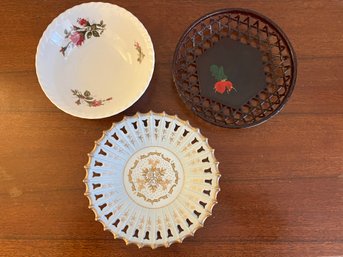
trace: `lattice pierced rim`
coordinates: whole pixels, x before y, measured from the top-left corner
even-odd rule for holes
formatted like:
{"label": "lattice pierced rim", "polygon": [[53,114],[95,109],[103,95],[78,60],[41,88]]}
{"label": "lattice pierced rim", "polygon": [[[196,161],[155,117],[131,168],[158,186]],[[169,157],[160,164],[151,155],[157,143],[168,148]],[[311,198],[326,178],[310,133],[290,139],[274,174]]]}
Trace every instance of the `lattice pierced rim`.
{"label": "lattice pierced rim", "polygon": [[[219,185],[220,174],[218,168],[219,163],[214,156],[214,149],[209,146],[208,139],[201,134],[199,129],[192,127],[188,122],[162,112],[158,114],[151,112],[143,114],[138,112],[135,116],[126,117],[121,121],[113,124],[109,130],[105,131],[100,139],[95,142],[95,146],[89,155],[89,160],[85,167],[86,173],[84,181],[86,188],[85,194],[89,200],[89,207],[95,213],[95,220],[99,222],[117,238],[123,239],[126,244],[135,244],[139,247],[149,246],[153,249],[162,246],[168,247],[172,244],[177,242],[181,243],[186,237],[193,236],[196,231],[203,226],[204,222],[212,213],[212,209],[217,203],[217,195],[220,190]],[[168,191],[166,200],[158,195],[154,199],[163,199],[156,202],[145,201],[137,192],[149,197],[154,197],[153,192],[146,193],[150,185],[158,187],[157,193],[164,193]],[[148,164],[150,169],[154,168],[150,165],[159,165],[156,169],[165,168],[161,176],[153,175],[155,180],[142,176]],[[155,149],[158,156],[146,161],[147,156],[152,157],[155,153]],[[118,206],[123,207],[122,211],[113,208]],[[137,164],[144,168],[135,170]],[[134,188],[134,183],[137,187],[144,185],[141,189]],[[119,180],[107,179],[114,177],[120,178]],[[112,165],[106,162],[111,159]],[[146,134],[139,138],[142,132]],[[159,163],[161,156],[163,164]],[[142,177],[146,180],[141,183]],[[172,172],[178,172],[177,176]]]}
{"label": "lattice pierced rim", "polygon": [[[285,33],[272,21],[263,15],[251,10],[235,8],[228,8],[209,13],[193,22],[180,38],[174,53],[172,72],[175,85],[179,95],[185,104],[197,115],[203,119],[215,125],[230,128],[244,128],[256,126],[266,121],[281,111],[291,95],[295,86],[297,71],[297,62],[295,53],[293,48]],[[190,88],[195,85],[199,87],[199,82],[196,74],[196,82],[192,86],[188,79],[196,73],[183,72],[187,65],[196,65],[196,49],[200,47],[202,51],[206,51],[205,43],[210,43],[214,45],[215,41],[211,41],[214,36],[220,36],[222,31],[214,30],[214,24],[224,18],[228,18],[228,22],[227,27],[228,31],[227,36],[222,36],[222,38],[229,37],[233,39],[235,33],[239,34],[235,40],[239,40],[247,35],[240,32],[239,27],[235,30],[230,28],[229,22],[237,21],[238,26],[247,23],[249,36],[251,26],[249,24],[250,20],[258,21],[256,26],[256,30],[267,35],[267,47],[272,48],[278,46],[280,53],[287,51],[287,56],[281,59],[281,63],[288,62],[288,65],[282,66],[284,87],[277,85],[276,78],[273,78],[273,83],[276,90],[271,93],[266,89],[251,99],[239,109],[232,108],[200,95],[200,93],[192,94]],[[193,55],[193,61],[186,60],[185,53]],[[269,43],[269,37],[277,37],[276,43]],[[203,32],[210,29],[211,33],[207,38]],[[240,16],[244,16],[249,19],[240,22]],[[201,47],[196,41],[201,36]],[[259,42],[266,43],[260,40],[259,35],[257,35]],[[197,99],[196,101],[191,99],[194,95]],[[253,40],[258,39],[249,37],[249,40]],[[277,73],[273,70],[273,77]],[[246,45],[251,45],[248,40]],[[276,67],[274,63],[267,64],[272,65]],[[284,90],[281,94],[277,92]],[[219,111],[213,108],[219,108]],[[199,27],[202,29],[198,32]],[[205,25],[206,21],[209,25]],[[262,24],[260,29],[259,24]]]}

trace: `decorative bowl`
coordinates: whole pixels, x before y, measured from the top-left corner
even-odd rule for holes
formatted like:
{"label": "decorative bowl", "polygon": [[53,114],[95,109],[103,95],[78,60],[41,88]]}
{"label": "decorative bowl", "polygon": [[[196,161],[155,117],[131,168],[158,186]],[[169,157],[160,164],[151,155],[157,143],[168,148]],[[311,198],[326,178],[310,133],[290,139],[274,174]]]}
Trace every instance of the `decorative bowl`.
{"label": "decorative bowl", "polygon": [[218,126],[230,128],[242,128],[253,127],[266,121],[281,110],[291,95],[295,86],[297,70],[296,56],[289,40],[284,32],[270,19],[256,12],[244,9],[224,9],[207,14],[195,21],[182,36],[176,48],[173,63],[173,77],[178,93],[186,105],[197,115],[208,122]]}
{"label": "decorative bowl", "polygon": [[199,130],[192,127],[186,122],[175,116],[170,116],[164,113],[159,114],[151,112],[146,114],[137,113],[134,117],[126,117],[120,122],[115,124],[98,140],[89,156],[84,182],[86,186],[86,195],[89,200],[89,207],[95,212],[95,219],[103,224],[105,230],[112,232],[115,238],[122,238],[127,244],[134,243],[139,247],[148,246],[155,248],[161,246],[167,247],[176,242],[182,242],[185,238],[194,234],[196,230],[203,226],[207,217],[211,215],[213,206],[217,203],[218,184],[220,176],[218,168],[218,163],[214,155],[214,150],[210,147],[206,138],[200,134]]}
{"label": "decorative bowl", "polygon": [[91,2],[75,6],[65,11],[52,21],[43,34],[38,44],[36,56],[36,71],[39,82],[45,94],[58,108],[71,115],[83,118],[94,119],[107,117],[118,113],[128,108],[140,98],[147,88],[151,80],[154,68],[154,51],[151,39],[143,24],[132,14],[119,6],[107,3],[95,3]]}

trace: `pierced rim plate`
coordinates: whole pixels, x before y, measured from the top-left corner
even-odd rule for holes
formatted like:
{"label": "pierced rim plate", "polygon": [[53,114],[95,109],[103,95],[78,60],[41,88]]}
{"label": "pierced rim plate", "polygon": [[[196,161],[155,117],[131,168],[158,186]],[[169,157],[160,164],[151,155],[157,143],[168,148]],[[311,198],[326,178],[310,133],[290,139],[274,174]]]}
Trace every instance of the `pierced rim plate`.
{"label": "pierced rim plate", "polygon": [[83,118],[94,119],[112,116],[128,108],[140,98],[147,88],[152,77],[155,61],[153,45],[150,37],[144,26],[135,16],[125,9],[113,4],[92,2],[75,6],[65,11],[52,21],[43,34],[38,44],[36,56],[36,71],[39,82],[45,94],[58,108],[71,115]]}
{"label": "pierced rim plate", "polygon": [[209,146],[207,138],[201,135],[199,129],[192,128],[188,121],[184,121],[175,116],[171,116],[164,113],[159,114],[151,112],[146,114],[138,113],[131,117],[126,117],[120,122],[115,124],[107,131],[103,132],[103,136],[95,143],[95,147],[89,155],[89,160],[86,166],[86,176],[84,180],[86,187],[85,195],[89,198],[90,207],[95,213],[95,219],[103,224],[105,230],[112,232],[115,238],[122,238],[127,244],[134,243],[139,247],[148,246],[152,248],[163,246],[167,247],[176,242],[182,242],[185,238],[194,234],[196,230],[203,226],[207,217],[211,215],[213,206],[217,203],[217,195],[219,191],[219,175],[218,163],[214,155],[214,150]]}

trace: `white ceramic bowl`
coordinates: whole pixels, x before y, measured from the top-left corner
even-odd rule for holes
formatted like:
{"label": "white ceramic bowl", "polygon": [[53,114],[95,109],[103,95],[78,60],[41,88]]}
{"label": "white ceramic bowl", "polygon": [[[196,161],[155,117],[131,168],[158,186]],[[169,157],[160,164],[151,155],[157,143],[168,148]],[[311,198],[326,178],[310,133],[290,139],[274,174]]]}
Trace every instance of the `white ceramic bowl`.
{"label": "white ceramic bowl", "polygon": [[48,26],[38,44],[36,58],[36,71],[40,85],[47,96],[56,106],[65,112],[74,116],[92,119],[108,117],[118,113],[128,108],[140,98],[147,88],[152,77],[155,59],[152,41],[147,31],[140,21],[132,14],[126,10],[113,4],[92,2],[79,5],[67,10],[61,14]]}
{"label": "white ceramic bowl", "polygon": [[170,116],[164,113],[160,114],[151,112],[146,114],[137,114],[131,117],[125,117],[122,121],[115,124],[97,141],[93,150],[89,155],[89,161],[85,168],[87,173],[84,182],[86,186],[86,194],[90,203],[89,207],[94,211],[97,220],[103,224],[105,230],[112,232],[115,238],[122,238],[127,244],[132,243],[136,244],[140,247],[147,246],[154,248],[161,246],[167,247],[176,242],[182,242],[185,238],[194,234],[196,230],[203,226],[206,219],[211,215],[213,206],[217,203],[217,194],[219,190],[219,182],[220,174],[218,168],[218,163],[214,155],[214,150],[209,146],[208,141],[197,129],[175,116]]}

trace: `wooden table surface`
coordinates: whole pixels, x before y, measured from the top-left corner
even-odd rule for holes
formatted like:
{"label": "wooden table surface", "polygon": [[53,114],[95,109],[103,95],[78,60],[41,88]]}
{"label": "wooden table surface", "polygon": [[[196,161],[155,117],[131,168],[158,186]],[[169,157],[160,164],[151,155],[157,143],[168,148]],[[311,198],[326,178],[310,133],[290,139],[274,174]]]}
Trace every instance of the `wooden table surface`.
{"label": "wooden table surface", "polygon": [[[150,33],[155,46],[156,64],[153,78],[147,91],[137,103],[121,114],[103,120],[84,120],[70,116],[57,109],[45,96],[38,83],[34,67],[36,47],[44,29],[58,14],[81,2],[72,0],[56,1],[25,0],[21,1],[0,0],[0,15],[2,22],[0,50],[0,143],[0,256],[232,256],[237,257],[262,256],[343,256],[343,35],[343,1],[324,0],[302,1],[289,0],[277,1],[264,0],[252,1],[243,0],[221,1],[164,0],[132,1],[119,0],[113,2],[130,10],[142,21]],[[200,128],[216,151],[222,175],[220,183],[222,189],[218,196],[219,204],[215,206],[213,214],[206,222],[205,227],[197,232],[194,237],[165,249],[152,250],[147,248],[139,249],[135,245],[126,246],[122,240],[114,240],[109,232],[104,232],[101,224],[94,221],[94,214],[88,208],[88,201],[84,195],[84,165],[87,161],[87,153],[92,149],[94,140],[100,137],[102,131],[109,128],[112,122],[121,120],[124,115],[132,115],[138,111],[143,112],[152,110],[159,112],[164,111],[189,120],[192,125]],[[290,100],[282,112],[266,123],[255,128],[240,130],[231,130],[213,126],[196,117],[187,109],[178,96],[172,81],[171,72],[172,55],[179,38],[188,25],[195,19],[208,12],[225,7],[242,7],[258,11],[274,20],[288,35],[297,53],[299,66],[297,85]]]}

